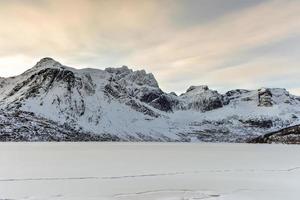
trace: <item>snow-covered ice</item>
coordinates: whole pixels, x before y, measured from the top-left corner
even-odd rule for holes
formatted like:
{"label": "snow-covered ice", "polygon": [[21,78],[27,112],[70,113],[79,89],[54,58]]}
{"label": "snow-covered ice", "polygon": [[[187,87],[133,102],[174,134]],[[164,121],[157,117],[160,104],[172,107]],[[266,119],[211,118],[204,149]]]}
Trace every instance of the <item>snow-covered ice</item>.
{"label": "snow-covered ice", "polygon": [[102,200],[194,200],[199,199],[226,200],[300,200],[300,194],[299,188],[300,182],[300,146],[274,145],[230,144],[190,144],[132,143],[1,143],[0,148],[0,199],[19,200],[88,200],[93,199]]}

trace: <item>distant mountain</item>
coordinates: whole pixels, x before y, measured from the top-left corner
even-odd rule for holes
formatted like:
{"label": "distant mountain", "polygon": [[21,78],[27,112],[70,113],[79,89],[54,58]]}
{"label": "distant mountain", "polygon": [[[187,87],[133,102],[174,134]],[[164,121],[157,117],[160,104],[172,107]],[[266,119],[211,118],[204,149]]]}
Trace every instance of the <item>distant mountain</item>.
{"label": "distant mountain", "polygon": [[[298,124],[300,115],[300,97],[289,94],[288,90],[277,88],[263,88],[256,90],[248,90],[238,89],[222,94],[210,89],[206,86],[190,86],[186,92],[178,96],[174,93],[166,93],[160,89],[155,77],[143,70],[134,71],[125,66],[118,68],[108,68],[104,70],[94,69],[76,69],[65,66],[50,58],[43,58],[36,65],[19,76],[0,79],[0,121],[4,122],[0,128],[0,140],[8,140],[45,141],[84,141],[88,140],[137,141],[203,141],[226,142],[244,142],[266,133],[279,130],[286,127]],[[25,117],[18,118],[20,114]]]}

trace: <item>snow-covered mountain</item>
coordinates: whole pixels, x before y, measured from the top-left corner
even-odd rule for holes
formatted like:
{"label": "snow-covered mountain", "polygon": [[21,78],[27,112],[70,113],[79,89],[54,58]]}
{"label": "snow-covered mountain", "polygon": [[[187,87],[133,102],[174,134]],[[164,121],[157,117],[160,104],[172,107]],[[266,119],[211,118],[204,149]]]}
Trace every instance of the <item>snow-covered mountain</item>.
{"label": "snow-covered mountain", "polygon": [[[234,90],[221,94],[204,86],[190,86],[186,92],[178,96],[174,93],[166,93],[161,90],[154,76],[145,72],[144,70],[134,71],[125,66],[118,68],[108,68],[104,70],[94,69],[76,69],[65,66],[50,58],[43,58],[36,65],[19,76],[0,79],[0,121],[5,122],[17,120],[17,124],[2,125],[0,131],[0,139],[11,138],[12,134],[16,135],[15,130],[19,130],[18,134],[26,136],[26,140],[60,140],[68,140],[66,135],[73,133],[69,140],[88,140],[105,140],[142,141],[244,141],[260,135],[299,123],[300,113],[300,97],[289,94],[285,89],[273,88],[262,88],[258,90]],[[48,137],[42,137],[42,130],[51,126],[46,134],[55,135],[55,139]],[[20,118],[13,118],[20,113],[26,117]],[[82,135],[74,139],[74,133]]]}

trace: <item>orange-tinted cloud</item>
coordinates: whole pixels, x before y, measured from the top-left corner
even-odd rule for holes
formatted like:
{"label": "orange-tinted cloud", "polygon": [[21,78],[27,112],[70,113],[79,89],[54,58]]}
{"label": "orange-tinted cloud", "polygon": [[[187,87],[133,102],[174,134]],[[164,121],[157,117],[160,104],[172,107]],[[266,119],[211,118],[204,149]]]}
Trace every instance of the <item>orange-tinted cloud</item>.
{"label": "orange-tinted cloud", "polygon": [[[143,68],[154,73],[157,77],[163,89],[170,91],[177,91],[181,92],[190,85],[209,84],[216,88],[239,87],[245,87],[270,86],[279,87],[272,79],[276,78],[284,68],[289,68],[286,75],[300,73],[299,62],[291,61],[289,56],[278,57],[272,54],[264,55],[264,52],[248,54],[249,50],[280,41],[290,37],[300,38],[300,2],[296,0],[271,0],[243,9],[231,11],[213,20],[190,24],[186,18],[187,27],[176,22],[188,1],[154,0],[150,1],[128,0],[97,1],[91,0],[80,0],[76,1],[66,0],[27,0],[21,1],[13,0],[0,3],[0,75],[10,75],[26,69],[41,57],[50,56],[72,66],[82,66],[97,67],[118,66],[125,64],[136,69]],[[291,88],[291,84],[284,83],[283,87]]]}

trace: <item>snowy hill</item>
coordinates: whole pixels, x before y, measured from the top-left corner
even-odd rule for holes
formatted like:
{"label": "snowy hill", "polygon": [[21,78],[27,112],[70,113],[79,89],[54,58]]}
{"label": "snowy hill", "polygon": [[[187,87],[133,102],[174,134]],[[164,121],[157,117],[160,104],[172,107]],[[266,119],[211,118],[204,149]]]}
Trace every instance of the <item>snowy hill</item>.
{"label": "snowy hill", "polygon": [[[76,69],[65,66],[50,58],[43,58],[36,65],[19,76],[0,79],[0,105],[1,113],[14,113],[18,112],[31,113],[35,120],[51,122],[58,128],[51,128],[51,135],[62,131],[63,127],[71,127],[70,131],[91,136],[91,140],[107,138],[114,138],[111,140],[138,141],[246,141],[247,139],[299,123],[300,111],[300,97],[289,94],[285,89],[262,88],[258,90],[235,90],[222,94],[210,89],[206,86],[191,86],[185,93],[178,96],[173,93],[168,94],[161,90],[154,76],[142,70],[134,71],[125,66],[118,68],[108,68],[104,70],[94,69]],[[41,124],[24,122],[23,126],[29,129],[23,129],[21,134],[26,135],[27,140],[52,140],[34,135],[43,128]],[[5,140],[11,134],[4,125],[1,129],[1,140]],[[22,121],[18,120],[19,127]]]}

